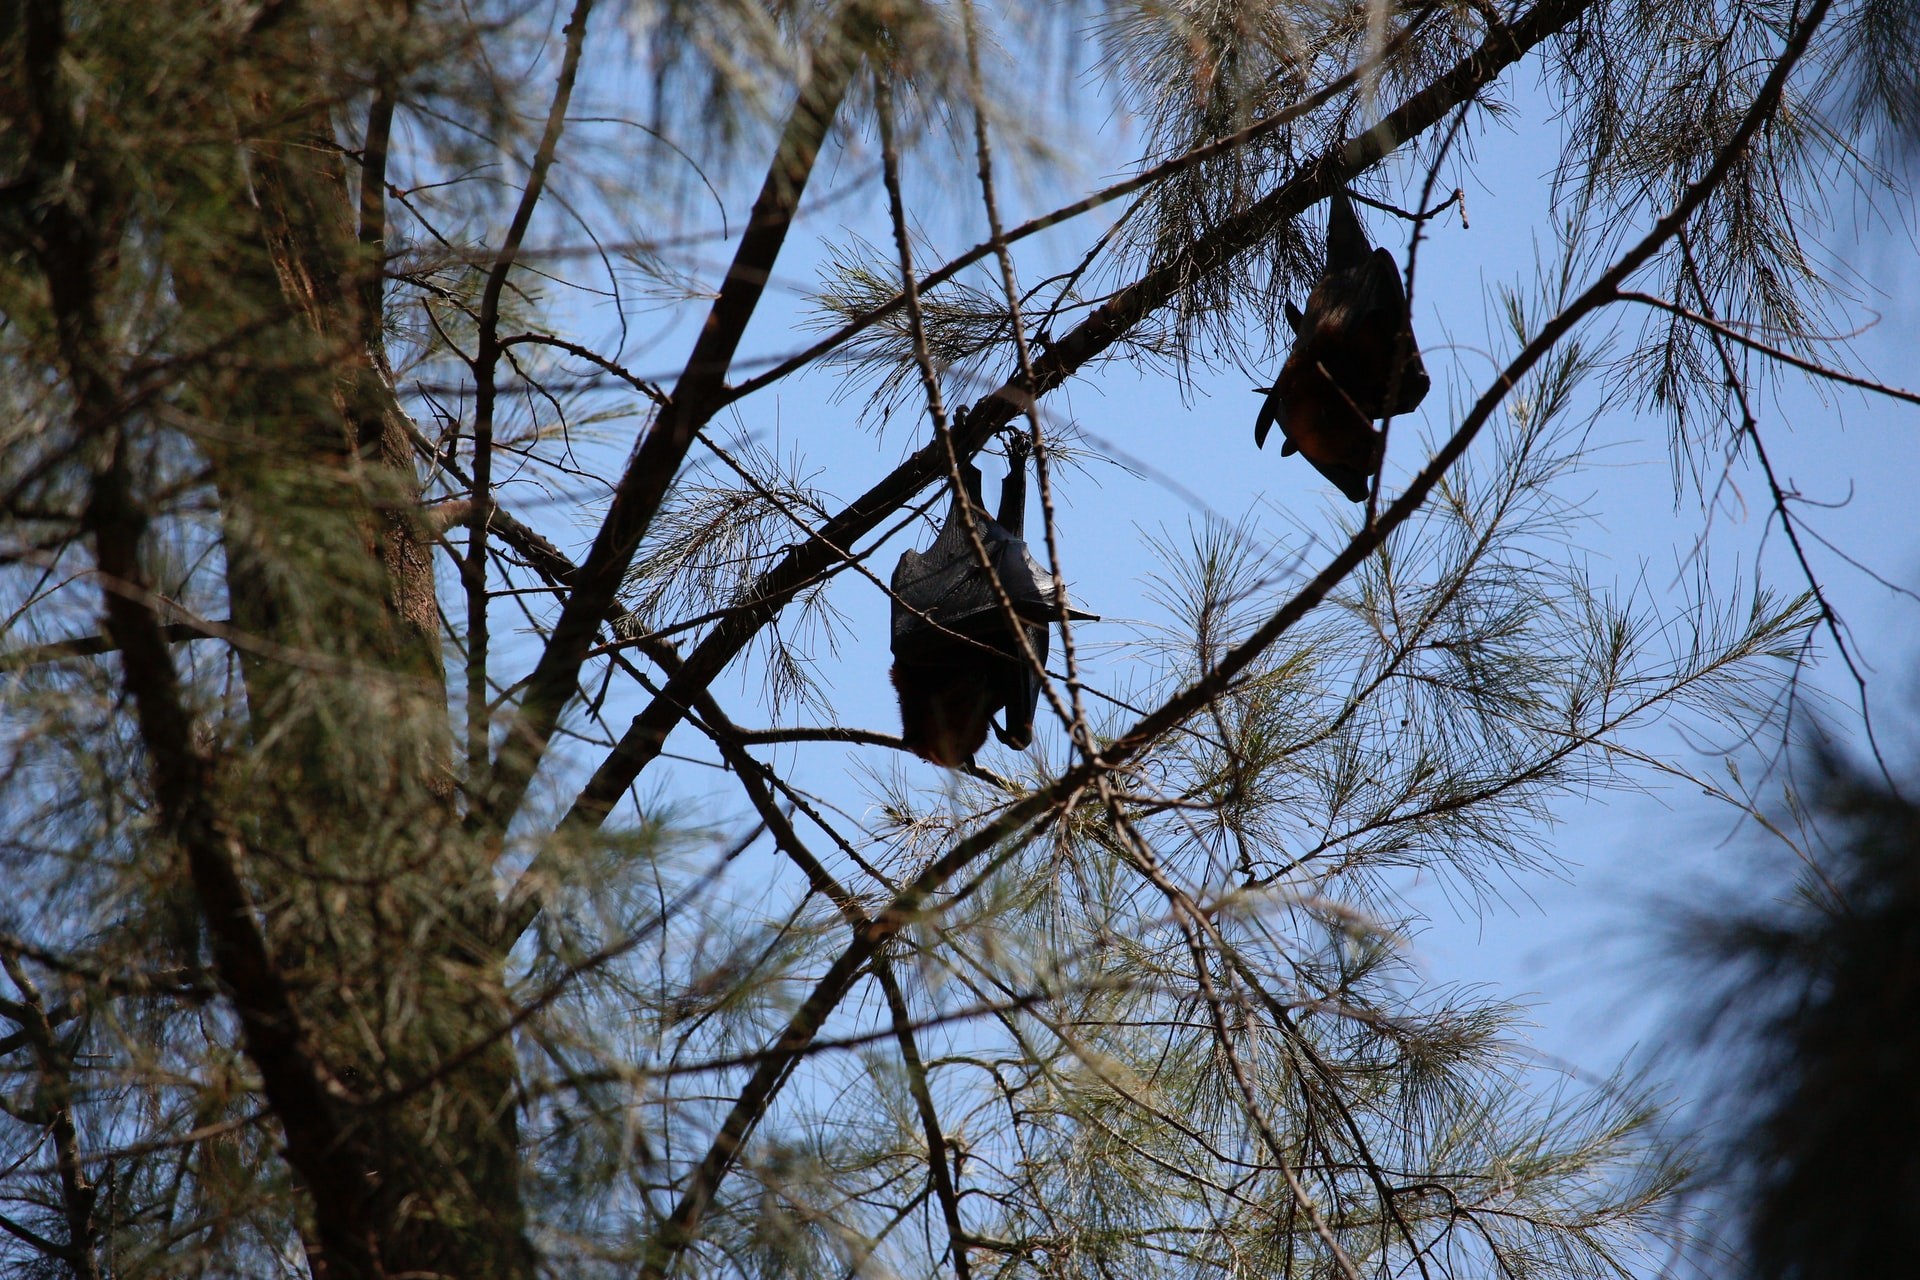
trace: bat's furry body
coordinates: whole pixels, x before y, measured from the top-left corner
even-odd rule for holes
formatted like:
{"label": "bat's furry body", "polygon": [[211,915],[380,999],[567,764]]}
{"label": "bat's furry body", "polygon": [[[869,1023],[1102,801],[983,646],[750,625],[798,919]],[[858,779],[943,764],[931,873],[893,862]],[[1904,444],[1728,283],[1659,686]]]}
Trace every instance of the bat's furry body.
{"label": "bat's furry body", "polygon": [[[927,760],[952,768],[969,762],[991,731],[1004,743],[1019,750],[1030,744],[1042,677],[1027,660],[992,581],[998,577],[1034,655],[1044,664],[1049,651],[1049,624],[1057,618],[1058,580],[1033,560],[1022,537],[1025,496],[1025,450],[1014,449],[996,520],[985,513],[977,467],[963,465],[967,493],[956,498],[937,538],[925,552],[904,552],[892,577],[892,680],[899,697],[905,746]],[[970,520],[985,548],[992,575],[982,566],[966,531]],[[1004,726],[994,724],[993,715],[1004,710]]]}
{"label": "bat's furry body", "polygon": [[[1310,293],[1304,315],[1288,304],[1287,314],[1297,338],[1268,395],[1256,420],[1256,444],[1261,447],[1276,421],[1286,438],[1282,456],[1298,451],[1353,502],[1366,501],[1370,480],[1379,468],[1382,436],[1372,425],[1374,419],[1411,412],[1423,399],[1431,385],[1412,333],[1409,308],[1397,265],[1388,249],[1372,248],[1344,191],[1329,202],[1326,267]],[[1405,353],[1396,375],[1395,356]]]}

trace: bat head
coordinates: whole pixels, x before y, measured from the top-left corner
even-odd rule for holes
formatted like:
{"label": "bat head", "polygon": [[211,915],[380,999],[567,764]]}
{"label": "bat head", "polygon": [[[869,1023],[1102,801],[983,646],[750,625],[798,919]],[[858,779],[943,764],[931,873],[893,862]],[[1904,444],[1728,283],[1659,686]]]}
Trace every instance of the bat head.
{"label": "bat head", "polygon": [[1373,474],[1340,463],[1326,462],[1308,458],[1324,478],[1333,483],[1347,499],[1355,503],[1364,503],[1368,497]]}
{"label": "bat head", "polygon": [[902,739],[906,748],[930,762],[952,769],[968,763],[985,742],[998,701],[991,681],[980,679],[978,670],[960,666],[936,667],[895,663],[890,676],[897,693],[903,726]]}

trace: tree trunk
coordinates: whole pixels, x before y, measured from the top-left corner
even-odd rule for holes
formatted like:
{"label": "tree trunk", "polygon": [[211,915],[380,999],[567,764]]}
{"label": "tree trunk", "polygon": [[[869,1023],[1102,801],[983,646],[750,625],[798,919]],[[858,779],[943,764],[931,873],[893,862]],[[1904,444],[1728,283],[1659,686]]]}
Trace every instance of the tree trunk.
{"label": "tree trunk", "polygon": [[[378,1266],[391,1273],[483,1278],[533,1275],[520,1198],[515,1073],[501,960],[479,941],[493,903],[490,869],[458,823],[429,533],[417,520],[418,482],[408,435],[363,309],[365,258],[353,233],[347,176],[320,111],[286,124],[264,95],[251,105],[259,128],[245,141],[249,226],[218,246],[174,246],[170,263],[194,336],[230,352],[198,381],[204,447],[220,503],[221,546],[246,702],[246,730],[223,799],[244,835],[268,944],[340,1095],[336,1122],[366,1163],[363,1209]],[[317,1272],[341,1275],[310,1239]]]}

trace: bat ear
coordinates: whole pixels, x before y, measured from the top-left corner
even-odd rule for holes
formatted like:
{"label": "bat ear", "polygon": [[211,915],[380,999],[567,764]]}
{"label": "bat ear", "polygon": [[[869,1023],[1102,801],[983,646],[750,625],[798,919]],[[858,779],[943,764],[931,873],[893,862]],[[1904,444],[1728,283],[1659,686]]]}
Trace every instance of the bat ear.
{"label": "bat ear", "polygon": [[1287,321],[1294,334],[1297,336],[1301,333],[1305,318],[1299,308],[1290,299],[1285,302],[1284,310]]}
{"label": "bat ear", "polygon": [[1255,431],[1256,448],[1263,448],[1274,422],[1283,420],[1286,412],[1286,404],[1277,387],[1265,389],[1268,394],[1256,418]]}
{"label": "bat ear", "polygon": [[1298,452],[1298,446],[1290,437],[1286,438],[1281,451],[1281,456],[1286,457]]}

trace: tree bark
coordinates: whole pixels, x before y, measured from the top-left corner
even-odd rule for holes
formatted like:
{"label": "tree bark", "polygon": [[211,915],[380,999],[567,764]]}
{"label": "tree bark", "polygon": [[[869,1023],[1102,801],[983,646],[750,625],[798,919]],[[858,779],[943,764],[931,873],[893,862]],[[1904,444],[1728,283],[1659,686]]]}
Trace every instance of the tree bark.
{"label": "tree bark", "polygon": [[[234,103],[236,166],[247,174],[244,191],[201,191],[237,206],[222,244],[177,247],[169,260],[190,331],[231,354],[195,384],[201,441],[218,498],[225,576],[246,700],[245,740],[219,784],[244,839],[271,963],[284,976],[340,1104],[334,1108],[359,1165],[375,1274],[529,1278],[536,1269],[520,1193],[516,1079],[502,956],[477,941],[493,910],[491,869],[477,843],[460,835],[432,563],[433,533],[421,519],[411,443],[376,335],[378,290],[364,288],[379,248],[355,234],[350,184],[318,92],[301,101],[298,50],[309,42],[284,22],[258,33],[261,91]],[[371,1109],[354,1101],[377,1094],[399,1099]],[[333,1258],[327,1274],[358,1274]]]}

